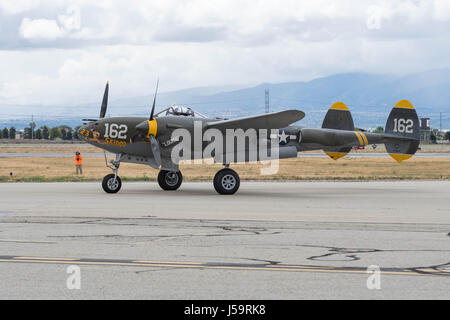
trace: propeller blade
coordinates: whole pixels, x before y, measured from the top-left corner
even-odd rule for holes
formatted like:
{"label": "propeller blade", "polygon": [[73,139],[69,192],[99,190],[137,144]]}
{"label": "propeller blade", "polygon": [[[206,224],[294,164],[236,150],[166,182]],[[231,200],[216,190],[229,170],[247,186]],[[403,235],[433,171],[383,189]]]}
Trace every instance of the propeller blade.
{"label": "propeller blade", "polygon": [[100,114],[99,118],[104,118],[106,113],[108,101],[108,100],[109,82],[110,81],[108,81],[105,88],[103,99],[101,107]]}
{"label": "propeller blade", "polygon": [[150,135],[151,148],[153,153],[154,158],[158,167],[161,165],[161,157],[160,153],[159,144],[155,137],[152,135]]}
{"label": "propeller blade", "polygon": [[159,77],[157,80],[157,83],[154,97],[153,104],[150,117],[149,120],[152,120],[153,118],[155,108],[156,98],[158,89],[159,81]]}

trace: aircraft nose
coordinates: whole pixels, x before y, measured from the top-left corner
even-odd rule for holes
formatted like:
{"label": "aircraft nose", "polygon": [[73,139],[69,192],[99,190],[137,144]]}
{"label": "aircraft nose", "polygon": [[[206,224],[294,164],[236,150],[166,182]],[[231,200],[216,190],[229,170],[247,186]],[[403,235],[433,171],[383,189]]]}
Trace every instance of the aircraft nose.
{"label": "aircraft nose", "polygon": [[86,125],[82,125],[77,131],[77,135],[80,140],[83,140],[87,137],[83,134],[86,132],[87,128],[87,126]]}
{"label": "aircraft nose", "polygon": [[148,121],[144,121],[140,123],[136,126],[136,128],[137,130],[143,132],[143,133],[147,133],[149,129],[149,125]]}

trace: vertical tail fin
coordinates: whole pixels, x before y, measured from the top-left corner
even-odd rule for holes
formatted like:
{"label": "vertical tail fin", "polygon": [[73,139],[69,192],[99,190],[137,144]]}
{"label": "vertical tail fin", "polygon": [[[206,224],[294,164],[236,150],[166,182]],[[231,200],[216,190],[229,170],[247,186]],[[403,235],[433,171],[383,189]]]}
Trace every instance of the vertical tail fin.
{"label": "vertical tail fin", "polygon": [[352,116],[348,108],[344,103],[340,102],[335,102],[329,109],[326,115],[322,124],[322,128],[333,129],[347,130],[354,131],[354,124]]}
{"label": "vertical tail fin", "polygon": [[401,100],[393,108],[388,118],[385,129],[385,134],[387,134],[385,145],[387,151],[392,158],[399,162],[401,162],[410,158],[414,155],[418,148],[420,141],[420,129],[419,120],[416,111],[411,103],[407,100]]}
{"label": "vertical tail fin", "polygon": [[[326,115],[322,124],[322,128],[329,129],[334,129],[354,131],[354,124],[352,116],[348,108],[344,103],[340,102],[335,102],[329,109]],[[337,148],[329,147],[324,149],[325,153],[330,157],[335,160],[345,156],[351,149],[350,147],[342,148]]]}

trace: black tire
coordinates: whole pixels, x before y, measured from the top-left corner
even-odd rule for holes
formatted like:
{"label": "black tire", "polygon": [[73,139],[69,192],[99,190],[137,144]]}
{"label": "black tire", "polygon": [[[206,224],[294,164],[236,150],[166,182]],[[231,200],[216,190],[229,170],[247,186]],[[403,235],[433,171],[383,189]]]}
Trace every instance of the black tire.
{"label": "black tire", "polygon": [[116,176],[116,180],[114,174],[107,174],[103,179],[102,184],[103,190],[107,193],[117,193],[121,188],[122,183],[120,177],[118,176]]}
{"label": "black tire", "polygon": [[181,186],[182,182],[182,175],[180,171],[176,171],[160,170],[160,171],[158,175],[158,182],[160,187],[164,190],[168,191],[172,191],[176,190]]}
{"label": "black tire", "polygon": [[233,170],[228,168],[224,168],[216,173],[215,177],[213,182],[215,190],[220,194],[227,195],[234,194],[239,189],[240,183],[240,179],[238,174]]}

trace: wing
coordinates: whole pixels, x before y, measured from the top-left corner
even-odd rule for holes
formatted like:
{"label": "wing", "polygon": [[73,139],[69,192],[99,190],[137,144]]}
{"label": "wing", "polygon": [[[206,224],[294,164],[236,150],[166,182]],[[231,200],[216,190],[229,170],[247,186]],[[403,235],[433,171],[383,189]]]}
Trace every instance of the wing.
{"label": "wing", "polygon": [[259,129],[277,129],[286,127],[291,124],[304,118],[305,114],[304,112],[297,110],[287,110],[285,111],[273,113],[227,120],[223,120],[210,122],[207,123],[207,128],[216,128],[220,130],[233,129],[241,129],[246,130],[250,128]]}

